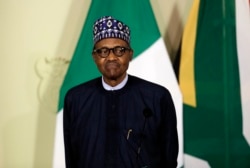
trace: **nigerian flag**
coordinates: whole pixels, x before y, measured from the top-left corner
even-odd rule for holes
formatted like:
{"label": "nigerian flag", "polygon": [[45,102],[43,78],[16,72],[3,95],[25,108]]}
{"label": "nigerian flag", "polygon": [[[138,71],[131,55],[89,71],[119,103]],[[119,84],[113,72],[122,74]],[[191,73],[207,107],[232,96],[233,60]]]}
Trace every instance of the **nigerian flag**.
{"label": "nigerian flag", "polygon": [[163,40],[158,29],[157,25],[149,0],[128,0],[124,1],[116,0],[111,1],[109,0],[92,0],[80,37],[70,64],[60,91],[59,110],[57,123],[54,160],[53,166],[57,168],[61,168],[65,167],[64,162],[64,151],[62,129],[62,118],[64,97],[67,91],[72,87],[101,75],[96,67],[91,55],[93,45],[92,36],[92,30],[94,21],[102,16],[112,16],[126,23],[131,28],[131,46],[134,50],[134,57],[130,65],[128,72],[130,74],[135,75],[167,87],[171,93],[173,98],[177,113],[178,131],[180,148],[178,162],[179,167],[183,165],[183,151],[182,118],[182,98],[178,83],[176,78]]}
{"label": "nigerian flag", "polygon": [[248,0],[195,0],[184,31],[182,45],[180,63],[179,78],[180,85],[183,95],[184,105],[183,109],[184,123],[184,137],[185,167],[190,168],[250,168],[250,106],[249,92],[250,80],[249,76],[250,70],[249,66],[250,60],[250,13]]}

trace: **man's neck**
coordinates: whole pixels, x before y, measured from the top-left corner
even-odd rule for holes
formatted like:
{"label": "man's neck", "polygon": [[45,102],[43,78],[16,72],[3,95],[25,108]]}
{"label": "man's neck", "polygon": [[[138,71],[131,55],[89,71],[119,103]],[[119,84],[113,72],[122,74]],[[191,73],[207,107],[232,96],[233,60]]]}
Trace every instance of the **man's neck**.
{"label": "man's neck", "polygon": [[109,83],[106,82],[102,76],[102,81],[103,87],[107,90],[117,90],[123,88],[127,82],[128,78],[128,76],[126,73],[125,79],[124,77],[122,81],[118,83],[116,81],[113,81],[116,82],[115,84],[114,82],[113,86],[111,82],[110,84],[110,80]]}

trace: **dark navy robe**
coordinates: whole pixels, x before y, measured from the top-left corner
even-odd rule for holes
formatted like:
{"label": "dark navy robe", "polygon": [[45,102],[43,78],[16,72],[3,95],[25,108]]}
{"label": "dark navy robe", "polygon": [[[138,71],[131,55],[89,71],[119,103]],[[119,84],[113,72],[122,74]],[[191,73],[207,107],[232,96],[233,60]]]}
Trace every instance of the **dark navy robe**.
{"label": "dark navy robe", "polygon": [[103,88],[101,77],[97,78],[73,88],[68,91],[65,97],[64,110],[64,115],[63,119],[66,165],[67,168],[162,168],[171,168],[177,166],[178,145],[177,126],[176,114],[172,98],[169,92],[166,88],[139,78],[129,75],[126,85],[121,89],[113,91],[108,91]]}

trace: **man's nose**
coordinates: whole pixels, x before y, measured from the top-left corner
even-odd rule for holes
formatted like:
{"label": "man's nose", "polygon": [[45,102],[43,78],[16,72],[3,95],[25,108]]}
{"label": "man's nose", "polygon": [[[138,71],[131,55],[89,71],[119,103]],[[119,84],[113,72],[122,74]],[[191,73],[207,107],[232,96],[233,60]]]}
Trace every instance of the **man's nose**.
{"label": "man's nose", "polygon": [[118,59],[116,58],[118,57],[114,54],[113,50],[110,50],[109,54],[107,58],[110,60]]}

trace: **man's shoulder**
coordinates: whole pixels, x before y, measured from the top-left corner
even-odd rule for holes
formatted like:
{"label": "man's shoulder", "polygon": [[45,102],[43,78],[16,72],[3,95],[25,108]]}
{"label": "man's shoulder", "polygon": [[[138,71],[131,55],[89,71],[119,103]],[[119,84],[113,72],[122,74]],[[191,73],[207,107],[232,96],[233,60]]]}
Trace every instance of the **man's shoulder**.
{"label": "man's shoulder", "polygon": [[129,74],[129,79],[133,85],[136,85],[141,88],[150,89],[162,90],[166,90],[168,89],[163,86],[159,84],[145,79],[138,77],[130,75]]}
{"label": "man's shoulder", "polygon": [[72,88],[69,89],[67,93],[69,94],[73,94],[80,93],[93,90],[97,88],[101,83],[101,77],[97,77],[97,78],[92,79],[88,81],[84,82],[72,87]]}
{"label": "man's shoulder", "polygon": [[133,76],[130,75],[129,78],[129,84],[128,84],[130,88],[133,88],[130,90],[137,91],[144,97],[153,98],[151,97],[163,98],[163,97],[167,98],[171,98],[171,94],[168,88],[164,86],[154,82],[139,77]]}

